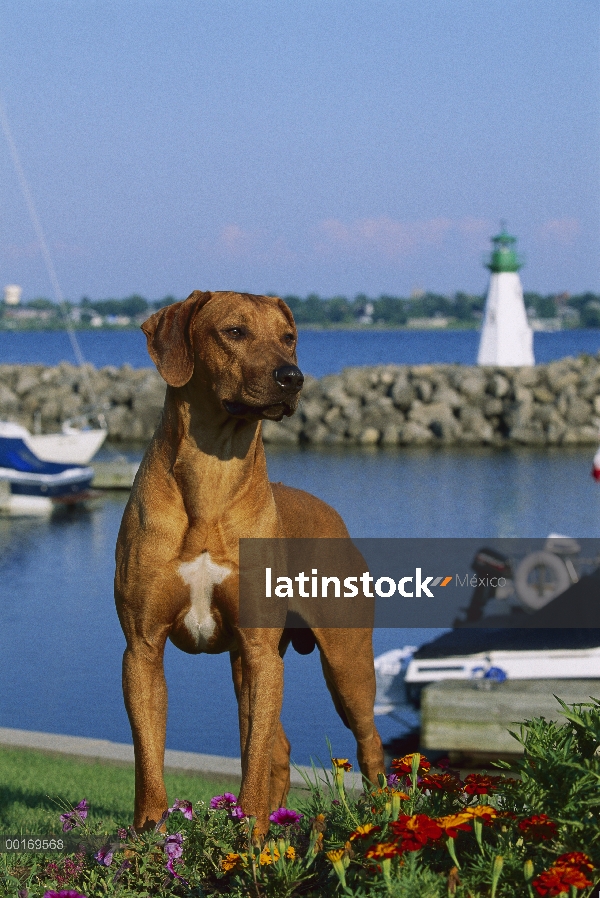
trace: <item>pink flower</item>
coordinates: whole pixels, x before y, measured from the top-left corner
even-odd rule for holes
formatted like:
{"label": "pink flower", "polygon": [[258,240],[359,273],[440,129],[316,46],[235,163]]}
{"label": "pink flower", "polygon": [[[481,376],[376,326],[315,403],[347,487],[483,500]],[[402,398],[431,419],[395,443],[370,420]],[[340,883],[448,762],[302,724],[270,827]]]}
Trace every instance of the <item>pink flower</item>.
{"label": "pink flower", "polygon": [[181,800],[177,799],[174,804],[169,810],[169,814],[170,814],[176,811],[181,811],[186,819],[191,820],[193,819],[193,814],[192,803],[185,800]]}
{"label": "pink flower", "polygon": [[184,838],[182,833],[176,833],[167,836],[163,844],[164,850],[170,860],[181,857],[183,850],[183,840]]}
{"label": "pink flower", "polygon": [[280,808],[274,812],[269,816],[270,821],[279,825],[286,826],[296,824],[302,819],[303,815],[293,810],[285,808]]}
{"label": "pink flower", "polygon": [[237,804],[237,800],[236,796],[226,791],[224,794],[213,797],[210,802],[210,809],[228,809],[232,806]]}
{"label": "pink flower", "polygon": [[210,802],[210,808],[217,810],[224,809],[228,811],[231,817],[241,819],[245,817],[245,815],[242,809],[237,802],[236,796],[226,791],[224,794],[213,797]]}
{"label": "pink flower", "polygon": [[94,856],[95,858],[100,864],[108,867],[112,864],[114,849],[112,846],[106,846],[101,848]]}
{"label": "pink flower", "polygon": [[187,887],[189,884],[183,877],[178,874],[174,868],[174,862],[180,863],[178,859],[170,858],[166,865],[166,869],[176,878],[183,882]]}

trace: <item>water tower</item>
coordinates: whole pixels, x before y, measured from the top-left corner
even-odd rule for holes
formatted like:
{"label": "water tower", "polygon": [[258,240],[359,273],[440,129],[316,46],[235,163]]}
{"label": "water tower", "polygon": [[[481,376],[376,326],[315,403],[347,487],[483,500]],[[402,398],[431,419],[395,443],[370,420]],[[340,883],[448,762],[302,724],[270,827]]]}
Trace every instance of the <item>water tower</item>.
{"label": "water tower", "polygon": [[535,364],[533,350],[533,332],[528,323],[519,273],[522,263],[516,252],[516,238],[509,235],[503,226],[500,234],[492,238],[493,248],[490,259],[486,266],[491,272],[477,360],[478,365],[505,366],[529,366]]}

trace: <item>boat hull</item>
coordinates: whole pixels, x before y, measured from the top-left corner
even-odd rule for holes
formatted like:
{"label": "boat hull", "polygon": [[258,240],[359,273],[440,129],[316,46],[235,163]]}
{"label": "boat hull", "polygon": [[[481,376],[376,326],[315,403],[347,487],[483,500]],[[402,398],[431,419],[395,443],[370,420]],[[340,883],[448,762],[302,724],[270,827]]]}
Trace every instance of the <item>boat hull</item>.
{"label": "boat hull", "polygon": [[103,444],[107,435],[107,429],[99,429],[79,430],[73,429],[62,433],[37,435],[29,434],[26,439],[27,444],[37,457],[45,461],[66,464],[87,465]]}
{"label": "boat hull", "polygon": [[95,473],[91,467],[47,461],[38,457],[27,443],[27,432],[18,425],[6,423],[0,426],[0,512],[4,514],[31,515],[49,515],[58,504],[74,504],[91,497],[91,483]]}

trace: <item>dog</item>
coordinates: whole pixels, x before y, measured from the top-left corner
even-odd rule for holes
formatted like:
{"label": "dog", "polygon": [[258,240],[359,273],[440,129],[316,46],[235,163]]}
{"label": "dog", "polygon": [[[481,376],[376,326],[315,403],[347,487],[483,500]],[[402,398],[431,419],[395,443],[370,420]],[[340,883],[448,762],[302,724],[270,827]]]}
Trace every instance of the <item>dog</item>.
{"label": "dog", "polygon": [[[281,628],[243,628],[238,625],[238,550],[240,538],[349,537],[343,521],[331,507],[306,492],[269,482],[261,433],[261,419],[277,421],[295,412],[304,379],[296,358],[297,331],[291,311],[280,298],[239,293],[194,291],[188,298],[157,311],[142,325],[150,355],[167,386],[162,417],[140,465],[122,520],[116,548],[115,601],[126,644],[123,661],[123,692],[132,731],[135,756],[135,828],[140,831],[157,825],[168,806],[163,777],[167,703],[163,656],[167,638],[186,653],[229,653],[234,687],[238,702],[242,774],[239,802],[245,814],[256,818],[256,834],[267,833],[270,811],[285,805],[290,782],[290,746],[279,719],[283,692],[283,655],[293,634]],[[384,770],[383,750],[373,717],[375,686],[371,629],[317,629],[296,632],[300,652],[318,646],[326,682],[338,712],[355,735],[361,772],[373,783]]]}

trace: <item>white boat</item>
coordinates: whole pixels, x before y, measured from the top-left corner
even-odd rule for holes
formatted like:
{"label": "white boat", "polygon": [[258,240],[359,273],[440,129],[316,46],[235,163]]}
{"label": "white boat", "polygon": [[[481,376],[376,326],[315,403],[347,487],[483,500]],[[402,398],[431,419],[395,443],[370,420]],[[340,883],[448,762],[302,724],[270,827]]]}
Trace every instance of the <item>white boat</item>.
{"label": "white boat", "polygon": [[62,464],[87,465],[103,444],[108,432],[106,428],[80,428],[72,426],[70,422],[64,422],[61,433],[43,434],[31,434],[24,426],[11,422],[0,422],[0,437],[20,438],[36,457],[44,461]]}
{"label": "white boat", "polygon": [[[108,431],[105,427],[94,428],[88,427],[79,428],[74,426],[69,422],[64,422],[60,433],[40,434],[32,434],[22,428],[25,432],[23,436],[26,443],[39,458],[46,461],[84,465],[88,464],[101,447],[107,437]],[[0,433],[3,425],[0,421]]]}
{"label": "white boat", "polygon": [[400,714],[408,708],[419,708],[422,689],[429,684],[444,680],[483,681],[482,686],[512,680],[600,679],[600,615],[597,609],[600,592],[600,567],[591,573],[584,574],[558,595],[530,609],[532,613],[511,620],[499,615],[455,622],[455,628],[417,649],[410,646],[388,652],[374,659],[377,683],[376,714]]}
{"label": "white boat", "polygon": [[0,513],[12,515],[50,515],[58,505],[73,505],[94,497],[90,487],[94,474],[93,469],[84,465],[67,462],[60,463],[39,458],[26,438],[31,434],[17,423],[0,423]]}

